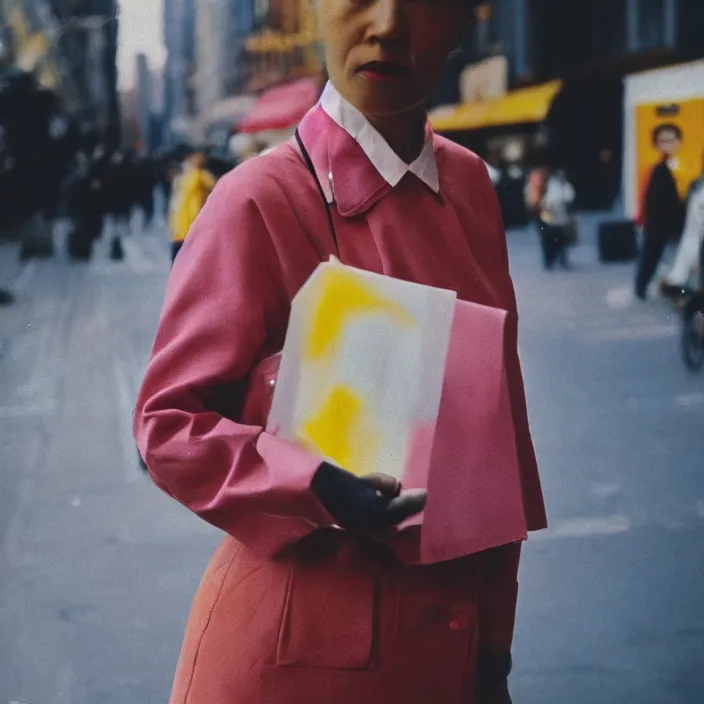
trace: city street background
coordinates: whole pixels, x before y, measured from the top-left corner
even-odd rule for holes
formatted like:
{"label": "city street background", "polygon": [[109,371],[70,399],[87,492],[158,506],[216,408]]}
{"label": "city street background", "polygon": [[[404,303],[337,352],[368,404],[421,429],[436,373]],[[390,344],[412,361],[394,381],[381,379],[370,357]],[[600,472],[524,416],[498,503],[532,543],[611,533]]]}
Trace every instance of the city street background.
{"label": "city street background", "polygon": [[[88,265],[69,262],[60,246],[55,259],[17,263],[16,245],[0,242],[0,285],[10,285],[18,303],[0,310],[0,587],[0,704],[154,704],[167,700],[190,603],[220,534],[160,493],[141,472],[131,434],[132,405],[149,352],[168,274],[168,241],[162,225],[125,238],[126,260],[111,263],[104,238]],[[545,273],[540,266],[537,234],[525,229],[508,236],[521,313],[521,347],[532,421],[551,524],[550,531],[533,537],[524,552],[512,684],[517,704],[701,704],[704,690],[704,432],[704,376],[686,372],[678,354],[678,317],[663,301],[638,302],[632,296],[633,267],[598,265],[595,242],[596,215],[584,218],[582,243],[574,253],[574,271]]]}
{"label": "city street background", "polygon": [[[335,64],[324,65],[342,29],[326,31],[323,48],[316,0],[0,0],[0,704],[157,704],[168,699],[191,602],[220,534],[159,491],[141,469],[131,429],[133,408],[159,316],[171,258],[215,181],[232,168],[292,138],[297,125],[318,101]],[[470,13],[434,91],[423,97],[434,132],[474,151],[487,164],[506,225],[521,314],[521,347],[531,419],[550,522],[549,530],[533,536],[524,549],[511,681],[515,704],[703,704],[704,688],[704,372],[687,373],[679,350],[680,314],[656,292],[644,303],[634,297],[635,263],[603,265],[601,261],[636,257],[636,229],[646,232],[642,272],[657,264],[660,244],[681,236],[685,256],[704,233],[697,216],[682,230],[684,210],[704,209],[704,0],[464,0]],[[544,263],[560,259],[560,244],[570,239],[572,210],[584,213],[571,271],[544,271],[538,233],[523,225],[532,217],[544,219]],[[669,269],[671,251],[659,271],[670,276],[661,294],[678,296],[694,269],[692,257]],[[374,15],[389,30],[382,3],[369,1],[346,13],[349,22]],[[394,36],[415,54],[418,35],[404,20]]]}

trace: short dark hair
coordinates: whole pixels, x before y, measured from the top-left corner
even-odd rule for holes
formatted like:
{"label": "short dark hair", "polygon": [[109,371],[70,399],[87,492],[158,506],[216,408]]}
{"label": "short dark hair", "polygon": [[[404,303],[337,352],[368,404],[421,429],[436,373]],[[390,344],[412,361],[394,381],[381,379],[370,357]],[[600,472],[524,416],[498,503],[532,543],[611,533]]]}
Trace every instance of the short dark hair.
{"label": "short dark hair", "polygon": [[677,139],[681,141],[683,137],[682,129],[677,125],[673,123],[665,123],[657,126],[653,131],[652,136],[652,140],[655,145],[663,132],[670,131],[674,133]]}

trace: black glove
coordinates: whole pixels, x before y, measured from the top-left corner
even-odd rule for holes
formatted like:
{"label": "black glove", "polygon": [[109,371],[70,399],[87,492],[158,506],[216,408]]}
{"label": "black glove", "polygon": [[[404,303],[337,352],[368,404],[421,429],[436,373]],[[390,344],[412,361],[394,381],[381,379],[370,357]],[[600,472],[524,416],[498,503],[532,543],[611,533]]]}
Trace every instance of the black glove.
{"label": "black glove", "polygon": [[401,485],[394,478],[379,474],[360,478],[331,464],[323,463],[315,474],[311,487],[323,505],[334,518],[340,527],[357,534],[380,533],[423,511],[426,501],[426,491],[414,490],[401,493]]}
{"label": "black glove", "polygon": [[508,677],[512,669],[512,658],[510,654],[486,654],[480,653],[477,666],[477,683],[476,704],[511,704],[511,699],[508,687]]}

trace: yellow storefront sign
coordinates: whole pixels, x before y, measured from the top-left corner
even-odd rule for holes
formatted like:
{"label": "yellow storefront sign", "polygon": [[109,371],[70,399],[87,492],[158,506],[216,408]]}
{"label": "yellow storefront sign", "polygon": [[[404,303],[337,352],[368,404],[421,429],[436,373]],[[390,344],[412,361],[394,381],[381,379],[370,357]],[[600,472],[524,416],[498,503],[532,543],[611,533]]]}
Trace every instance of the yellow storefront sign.
{"label": "yellow storefront sign", "polygon": [[676,102],[661,102],[644,104],[636,106],[637,174],[641,191],[653,167],[662,157],[653,144],[653,134],[659,125],[671,124],[677,126],[682,131],[682,144],[680,150],[673,160],[672,169],[681,199],[685,198],[693,181],[701,175],[704,152],[704,98]]}

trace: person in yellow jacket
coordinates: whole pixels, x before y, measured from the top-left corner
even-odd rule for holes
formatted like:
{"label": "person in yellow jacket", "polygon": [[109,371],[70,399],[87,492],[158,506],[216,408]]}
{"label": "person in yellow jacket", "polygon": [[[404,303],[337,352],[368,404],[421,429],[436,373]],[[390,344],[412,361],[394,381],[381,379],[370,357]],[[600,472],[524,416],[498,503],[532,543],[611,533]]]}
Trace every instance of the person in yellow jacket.
{"label": "person in yellow jacket", "polygon": [[173,199],[170,210],[170,227],[172,235],[172,263],[183,245],[192,224],[202,208],[215,185],[216,179],[206,168],[206,154],[202,151],[196,150],[189,155],[185,161],[183,170],[174,184]]}

